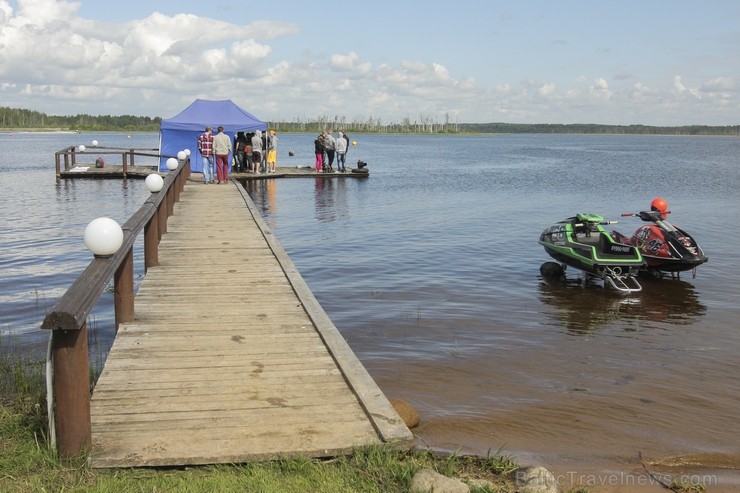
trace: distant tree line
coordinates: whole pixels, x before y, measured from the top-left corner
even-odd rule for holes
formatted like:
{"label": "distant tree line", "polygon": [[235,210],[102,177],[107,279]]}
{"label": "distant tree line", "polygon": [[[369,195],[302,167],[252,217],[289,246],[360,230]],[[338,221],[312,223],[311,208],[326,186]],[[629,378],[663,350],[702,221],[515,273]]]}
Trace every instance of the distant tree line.
{"label": "distant tree line", "polygon": [[630,125],[577,124],[520,124],[498,123],[485,123],[481,124],[458,124],[459,131],[479,133],[526,133],[571,134],[600,134],[661,135],[717,135],[740,136],[740,125],[726,126],[691,125],[683,126],[664,126]]}
{"label": "distant tree line", "polygon": [[364,133],[458,133],[459,124],[450,122],[448,113],[443,122],[438,122],[434,117],[421,114],[418,120],[413,120],[409,117],[405,117],[399,123],[385,123],[379,118],[369,117],[365,120],[355,119],[350,121],[345,116],[335,115],[334,117],[320,116],[316,119],[305,120],[301,119],[296,119],[292,121],[283,121],[269,122],[270,127],[284,132],[309,132],[316,133],[328,130]]}
{"label": "distant tree line", "polygon": [[160,129],[161,118],[155,118],[129,115],[114,116],[110,115],[96,115],[80,114],[72,116],[64,116],[48,115],[34,110],[0,107],[0,128],[11,129],[44,129],[100,131],[156,131]]}
{"label": "distant tree line", "polygon": [[[370,117],[365,120],[349,120],[344,116],[320,116],[316,119],[267,122],[269,127],[284,132],[304,132],[317,133],[329,129],[351,133],[427,133],[431,134],[450,133],[495,133],[597,134],[666,135],[717,135],[740,136],[740,125],[726,126],[693,125],[683,126],[614,125],[592,124],[525,124],[503,123],[463,123],[451,122],[449,114],[445,114],[443,121],[439,121],[434,117],[421,114],[417,120],[406,117],[396,123],[385,123],[379,118]],[[26,109],[0,107],[0,129],[44,129],[98,131],[159,131],[162,119],[129,115],[95,115],[80,114],[72,116],[56,116]]]}

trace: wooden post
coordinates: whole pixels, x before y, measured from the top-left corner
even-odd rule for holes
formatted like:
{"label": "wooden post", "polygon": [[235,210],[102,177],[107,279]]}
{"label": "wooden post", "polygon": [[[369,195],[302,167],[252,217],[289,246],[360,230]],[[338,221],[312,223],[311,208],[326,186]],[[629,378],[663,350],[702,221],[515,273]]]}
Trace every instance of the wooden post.
{"label": "wooden post", "polygon": [[83,323],[79,330],[52,330],[52,347],[54,374],[54,393],[56,406],[57,438],[59,455],[63,459],[71,459],[87,452],[91,446],[91,428],[88,353],[87,330],[86,323]]}
{"label": "wooden post", "polygon": [[184,170],[181,170],[178,174],[176,179],[172,185],[172,192],[173,212],[174,210],[174,203],[179,202],[180,192],[182,188],[182,182],[184,175]]}
{"label": "wooden post", "polygon": [[121,154],[122,160],[122,176],[124,179],[127,178],[127,156],[128,156],[126,152],[122,152]]}
{"label": "wooden post", "polygon": [[159,239],[158,218],[158,214],[155,212],[149,222],[144,226],[145,274],[149,267],[158,266],[158,249]]}
{"label": "wooden post", "polygon": [[174,194],[175,192],[174,201],[176,202],[180,202],[180,195],[184,188],[188,178],[189,174],[188,172],[190,168],[190,159],[186,159],[182,165],[184,167],[180,171],[176,180]]}
{"label": "wooden post", "polygon": [[114,293],[115,315],[115,329],[117,333],[120,322],[121,323],[132,321],[135,319],[134,295],[133,283],[134,285],[134,271],[133,248],[130,248],[127,253],[124,259],[118,268],[114,276]]}
{"label": "wooden post", "polygon": [[188,180],[190,176],[190,170],[191,166],[190,158],[188,158],[185,163],[185,169],[181,172],[180,177],[181,181],[179,182],[178,193],[178,202],[179,200],[179,193],[183,191]]}
{"label": "wooden post", "polygon": [[177,184],[172,182],[172,186],[169,187],[166,193],[165,199],[167,212],[167,217],[170,217],[174,212],[174,201],[175,203],[174,197],[175,189]]}
{"label": "wooden post", "polygon": [[134,149],[130,149],[129,154],[129,162],[131,167],[135,167],[135,154]]}
{"label": "wooden post", "polygon": [[60,153],[58,152],[56,153],[55,154],[55,162],[56,176],[58,179],[61,175],[61,160]]}
{"label": "wooden post", "polygon": [[166,202],[166,197],[158,207],[157,216],[158,214],[158,227],[159,239],[161,240],[162,236],[167,232],[167,210],[168,208]]}

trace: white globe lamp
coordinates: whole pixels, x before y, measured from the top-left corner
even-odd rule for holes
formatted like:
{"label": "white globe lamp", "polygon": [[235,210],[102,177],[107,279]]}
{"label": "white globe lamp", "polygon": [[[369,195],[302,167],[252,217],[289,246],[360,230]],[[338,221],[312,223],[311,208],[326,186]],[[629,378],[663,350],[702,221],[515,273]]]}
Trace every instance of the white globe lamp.
{"label": "white globe lamp", "polygon": [[153,173],[147,176],[145,180],[145,184],[147,188],[151,193],[155,193],[160,191],[163,187],[164,180],[159,174]]}
{"label": "white globe lamp", "polygon": [[84,152],[86,149],[87,148],[83,145],[79,145],[78,149],[80,153],[81,152]]}
{"label": "white globe lamp", "polygon": [[188,156],[185,151],[179,151],[177,155],[177,159],[180,161],[185,161],[185,160]]}
{"label": "white globe lamp", "polygon": [[184,149],[184,151],[187,157],[188,157],[192,154],[191,153],[190,149]]}
{"label": "white globe lamp", "polygon": [[91,144],[93,147],[97,147],[98,145],[98,141],[96,140],[92,140]]}
{"label": "white globe lamp", "polygon": [[123,243],[123,230],[115,220],[105,217],[92,220],[87,226],[84,233],[84,241],[87,248],[97,257],[108,257],[116,253]]}
{"label": "white globe lamp", "polygon": [[178,166],[178,160],[174,158],[169,158],[166,162],[166,166],[170,171],[175,170]]}

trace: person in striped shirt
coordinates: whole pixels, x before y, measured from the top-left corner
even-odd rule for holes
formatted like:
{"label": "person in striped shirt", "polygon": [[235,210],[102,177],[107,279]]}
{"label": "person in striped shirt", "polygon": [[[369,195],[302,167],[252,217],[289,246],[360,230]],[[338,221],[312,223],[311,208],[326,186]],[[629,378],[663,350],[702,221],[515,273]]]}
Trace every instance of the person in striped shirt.
{"label": "person in striped shirt", "polygon": [[213,142],[212,127],[206,125],[205,132],[198,137],[198,149],[202,156],[203,170],[204,183],[214,183],[214,161]]}

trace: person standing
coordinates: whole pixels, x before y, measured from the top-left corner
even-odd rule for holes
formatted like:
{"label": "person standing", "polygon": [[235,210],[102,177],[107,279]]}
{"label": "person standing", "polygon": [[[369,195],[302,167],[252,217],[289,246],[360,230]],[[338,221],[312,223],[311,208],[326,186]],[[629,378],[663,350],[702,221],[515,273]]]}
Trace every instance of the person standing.
{"label": "person standing", "polygon": [[254,173],[253,164],[252,153],[253,155],[252,148],[252,140],[254,136],[254,132],[247,132],[245,135],[246,144],[245,147],[245,167],[247,172]]}
{"label": "person standing", "polygon": [[262,160],[262,140],[260,131],[256,131],[251,140],[252,148],[252,167],[254,173],[259,174]]}
{"label": "person standing", "polygon": [[234,144],[234,159],[236,167],[233,171],[242,173],[246,171],[246,161],[248,157],[245,153],[247,144],[247,139],[243,131],[238,131]]}
{"label": "person standing", "polygon": [[207,184],[214,182],[214,160],[213,143],[214,139],[212,133],[212,127],[206,125],[204,133],[199,136],[197,145],[202,158],[204,183]]}
{"label": "person standing", "polygon": [[231,140],[224,132],[223,126],[219,126],[217,135],[213,139],[213,148],[216,158],[216,169],[217,179],[219,184],[226,183],[229,178],[229,169],[228,158],[232,149]]}
{"label": "person standing", "polygon": [[319,173],[323,171],[323,156],[324,152],[323,139],[323,134],[319,134],[314,142],[315,148],[315,169]]}
{"label": "person standing", "polygon": [[324,146],[327,157],[328,165],[328,172],[333,172],[333,164],[335,156],[336,141],[332,135],[332,131],[328,130],[325,135],[324,140]]}
{"label": "person standing", "polygon": [[347,151],[347,153],[350,147],[350,139],[347,133],[345,132],[343,135],[344,140],[346,141],[346,145]]}
{"label": "person standing", "polygon": [[268,138],[267,160],[268,170],[269,173],[276,173],[277,146],[278,140],[275,130],[270,130]]}
{"label": "person standing", "polygon": [[344,137],[342,132],[339,132],[336,141],[337,170],[342,173],[346,173],[345,158],[347,150],[347,141]]}

